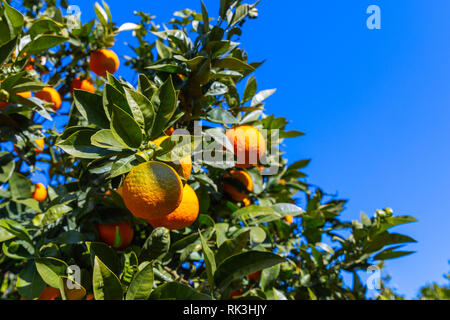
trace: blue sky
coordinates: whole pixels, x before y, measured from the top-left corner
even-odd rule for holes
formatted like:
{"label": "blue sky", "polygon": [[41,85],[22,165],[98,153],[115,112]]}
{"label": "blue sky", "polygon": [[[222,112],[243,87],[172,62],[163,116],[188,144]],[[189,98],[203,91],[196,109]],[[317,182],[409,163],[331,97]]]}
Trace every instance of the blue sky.
{"label": "blue sky", "polygon": [[[450,4],[449,0],[343,1],[284,1],[262,0],[259,6],[259,18],[246,24],[240,41],[249,54],[250,61],[268,60],[256,73],[259,89],[278,88],[277,93],[267,100],[267,112],[290,119],[290,128],[306,132],[305,136],[285,143],[289,161],[311,158],[312,162],[306,171],[309,175],[309,182],[320,186],[326,191],[350,200],[343,216],[347,220],[358,219],[361,211],[372,215],[377,208],[392,207],[397,215],[412,215],[419,219],[418,223],[403,226],[394,231],[408,234],[418,240],[417,244],[408,245],[408,249],[418,251],[413,255],[388,262],[387,270],[392,276],[391,285],[398,287],[398,292],[412,298],[416,296],[418,288],[427,282],[436,281],[443,284],[442,276],[448,269],[447,262],[450,258],[450,202],[446,200],[450,189],[450,105],[450,58],[450,22],[448,15]],[[157,16],[157,23],[168,21],[174,11],[188,7],[200,11],[200,1],[183,0],[161,1],[134,1],[129,5],[117,0],[108,0],[114,20],[118,24],[138,21],[132,11],[140,10]],[[366,8],[374,3],[381,8],[381,30],[369,30],[366,26]],[[75,1],[81,9],[83,22],[94,17],[93,1]],[[123,43],[131,38],[130,32],[120,35],[114,49],[120,56],[132,54]],[[217,17],[219,0],[204,0],[211,16]],[[132,81],[133,73],[122,65],[117,74]]]}

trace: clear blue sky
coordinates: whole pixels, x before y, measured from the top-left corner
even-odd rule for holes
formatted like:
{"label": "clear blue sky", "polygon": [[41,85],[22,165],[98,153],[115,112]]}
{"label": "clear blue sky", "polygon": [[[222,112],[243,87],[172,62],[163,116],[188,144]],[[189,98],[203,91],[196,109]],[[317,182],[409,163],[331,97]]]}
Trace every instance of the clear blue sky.
{"label": "clear blue sky", "polygon": [[[299,1],[262,0],[259,6],[260,17],[247,23],[240,41],[248,52],[251,61],[268,60],[256,73],[259,89],[277,88],[278,92],[267,101],[267,111],[291,120],[290,128],[306,132],[306,136],[287,142],[288,158],[292,161],[311,157],[312,161],[306,171],[309,175],[309,182],[320,186],[326,191],[350,200],[344,215],[346,220],[359,219],[360,210],[372,215],[377,208],[392,207],[397,215],[414,215],[420,222],[399,227],[396,231],[413,236],[418,242],[407,247],[418,252],[413,255],[388,262],[387,269],[393,278],[391,283],[410,298],[415,297],[419,287],[430,281],[443,282],[442,274],[448,270],[447,262],[450,258],[450,203],[447,199],[450,191],[450,58],[450,0],[425,1],[421,0]],[[200,1],[188,0],[126,2],[117,0],[108,0],[114,22],[138,22],[132,11],[139,10],[156,15],[158,23],[168,21],[174,11],[188,7],[200,10]],[[366,8],[374,3],[381,8],[381,30],[368,30],[366,26]],[[94,17],[93,1],[75,1],[81,8],[83,22]],[[132,54],[123,43],[132,37],[129,32],[120,35],[114,49],[120,55]],[[204,0],[211,16],[217,17],[219,0]],[[122,65],[117,74],[131,81],[133,73]]]}

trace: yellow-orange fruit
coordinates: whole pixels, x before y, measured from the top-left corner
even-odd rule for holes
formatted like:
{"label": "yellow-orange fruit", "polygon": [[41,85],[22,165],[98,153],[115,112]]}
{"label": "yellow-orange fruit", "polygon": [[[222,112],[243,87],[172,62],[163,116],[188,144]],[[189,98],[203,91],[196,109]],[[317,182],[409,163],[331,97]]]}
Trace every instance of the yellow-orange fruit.
{"label": "yellow-orange fruit", "polygon": [[20,92],[16,94],[24,98],[30,98],[31,96],[31,91],[28,91],[24,92]]}
{"label": "yellow-orange fruit", "polygon": [[[105,243],[109,245],[115,249],[120,250],[128,246],[131,242],[133,238],[134,234],[134,229],[126,222],[120,222],[120,223],[108,225],[106,224],[101,224],[97,225],[97,231],[99,232],[100,240]],[[120,234],[121,242],[115,244],[117,227]]]}
{"label": "yellow-orange fruit", "polygon": [[120,64],[119,59],[115,52],[111,50],[107,49],[101,49],[94,52],[90,55],[90,62],[89,60],[91,70],[97,75],[102,77],[106,77],[107,72],[114,74],[118,69]]}
{"label": "yellow-orange fruit", "polygon": [[73,90],[76,89],[87,91],[93,93],[95,92],[95,88],[91,81],[87,79],[80,80],[82,79],[79,76],[72,81],[71,88],[71,93],[73,93]]}
{"label": "yellow-orange fruit", "polygon": [[230,298],[236,297],[242,295],[243,293],[243,289],[237,289],[239,290],[235,290],[230,293]]}
{"label": "yellow-orange fruit", "polygon": [[161,218],[155,219],[149,219],[148,222],[155,228],[160,227],[164,227],[170,230],[179,230],[187,227],[194,223],[198,216],[199,212],[199,201],[197,196],[194,190],[187,184],[184,187],[182,200],[179,206],[171,213]]}
{"label": "yellow-orange fruit", "polygon": [[[46,286],[41,294],[37,300],[53,300],[61,296],[59,289],[54,288],[49,286]],[[21,296],[20,300],[27,300],[22,297]]]}
{"label": "yellow-orange fruit", "polygon": [[95,299],[94,294],[90,293],[91,294],[87,294],[85,300],[94,300]]}
{"label": "yellow-orange fruit", "polygon": [[164,217],[174,211],[180,204],[182,199],[183,189],[182,182],[177,172],[171,167],[165,163],[154,161],[149,161],[135,166],[129,173],[125,179],[122,190],[122,197],[126,206],[134,216],[148,220]]}
{"label": "yellow-orange fruit", "polygon": [[174,128],[172,127],[168,128],[170,129],[165,130],[165,134],[168,136],[171,136],[173,134],[174,130]]}
{"label": "yellow-orange fruit", "polygon": [[227,130],[226,135],[229,141],[233,144],[234,152],[237,157],[236,167],[241,168],[251,167],[252,166],[257,165],[258,160],[264,155],[266,148],[266,142],[264,136],[255,127],[247,125],[242,125],[237,127]]}
{"label": "yellow-orange fruit", "polygon": [[34,65],[35,59],[32,57],[28,58],[28,60],[29,64],[26,65],[25,70],[28,71],[32,70],[34,69]]}
{"label": "yellow-orange fruit", "polygon": [[[230,172],[225,174],[224,178],[228,179],[232,179],[236,180],[241,183],[243,187],[245,187],[248,192],[253,192],[253,182],[250,175],[246,172],[241,170],[231,170]],[[247,206],[251,203],[246,192],[239,190],[233,185],[224,181],[222,184],[223,190],[228,194],[229,194],[232,199],[239,202],[243,202]]]}
{"label": "yellow-orange fruit", "polygon": [[250,281],[257,282],[259,281],[261,274],[262,271],[260,270],[258,271],[253,273],[248,275],[249,276],[247,276]]}
{"label": "yellow-orange fruit", "polygon": [[35,152],[36,155],[40,154],[43,150],[45,146],[45,140],[43,138],[35,140],[35,142],[38,146],[38,148],[34,148]]}
{"label": "yellow-orange fruit", "polygon": [[[180,174],[182,174],[185,179],[188,180],[190,176],[192,169],[192,159],[190,155],[188,155],[175,162],[173,162],[173,166],[176,171]],[[153,143],[157,145],[158,146],[160,146],[162,142],[169,138],[169,136],[163,136],[153,141]]]}
{"label": "yellow-orange fruit", "polygon": [[33,199],[40,202],[44,201],[47,197],[47,189],[42,183],[38,183],[35,185],[35,189],[32,198],[33,196]]}
{"label": "yellow-orange fruit", "polygon": [[233,144],[234,152],[237,158],[236,168],[243,168],[250,167],[256,165],[258,161],[264,154],[266,150],[266,142],[264,136],[255,127],[248,125],[242,125],[237,127],[230,129],[226,131],[226,135],[229,141]]}
{"label": "yellow-orange fruit", "polygon": [[285,221],[290,224],[294,223],[293,222],[293,216],[287,215],[289,216],[285,216]]}
{"label": "yellow-orange fruit", "polygon": [[55,89],[51,87],[46,87],[42,89],[42,90],[35,93],[35,97],[52,104],[52,110],[57,111],[60,107],[62,103],[62,101],[59,92]]}

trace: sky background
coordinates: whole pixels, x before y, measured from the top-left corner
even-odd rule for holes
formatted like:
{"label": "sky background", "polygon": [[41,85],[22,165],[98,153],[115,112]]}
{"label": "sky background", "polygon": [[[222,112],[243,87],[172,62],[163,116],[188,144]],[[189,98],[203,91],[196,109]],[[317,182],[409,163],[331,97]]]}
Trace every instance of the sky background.
{"label": "sky background", "polygon": [[[412,255],[387,262],[387,271],[393,277],[390,285],[409,298],[415,298],[419,288],[429,282],[445,283],[442,276],[449,269],[450,249],[450,203],[448,194],[450,190],[450,81],[450,22],[448,15],[450,4],[449,0],[343,1],[285,1],[263,0],[258,6],[260,18],[246,22],[243,34],[239,41],[248,53],[250,61],[268,60],[255,72],[259,90],[277,88],[277,93],[267,100],[266,112],[285,117],[291,121],[289,127],[307,133],[304,137],[289,140],[285,143],[289,162],[309,158],[313,160],[306,170],[309,182],[350,202],[342,215],[345,220],[359,219],[361,210],[371,216],[377,208],[392,207],[396,215],[412,215],[420,221],[399,227],[394,231],[411,235],[419,243],[408,245],[406,249],[418,251]],[[156,16],[156,23],[161,24],[171,18],[174,11],[189,7],[200,12],[200,0],[143,1],[130,1],[108,0],[116,24],[139,21],[132,11],[139,10]],[[133,54],[124,42],[133,42],[129,31],[118,36],[114,49],[121,57],[122,64],[117,74],[128,80],[134,80],[134,73],[123,65],[123,56]],[[381,9],[381,30],[369,30],[366,25],[368,5],[377,4]],[[94,17],[93,1],[71,1],[80,7],[84,23]],[[218,17],[219,0],[203,0],[211,17]]]}

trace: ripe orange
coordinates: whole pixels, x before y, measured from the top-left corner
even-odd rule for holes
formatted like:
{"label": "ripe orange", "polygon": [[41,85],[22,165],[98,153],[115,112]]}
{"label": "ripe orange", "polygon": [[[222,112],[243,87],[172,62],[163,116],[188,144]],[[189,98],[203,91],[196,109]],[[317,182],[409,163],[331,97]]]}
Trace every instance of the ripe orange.
{"label": "ripe orange", "polygon": [[35,151],[36,155],[40,154],[43,150],[45,146],[45,140],[43,138],[35,140],[35,142],[38,146],[40,148],[35,148]]}
{"label": "ripe orange", "polygon": [[289,216],[285,216],[285,221],[290,224],[294,223],[293,222],[293,216],[287,215]]}
{"label": "ripe orange", "polygon": [[53,300],[61,296],[60,290],[49,286],[47,286],[42,293],[38,299],[39,300]]}
{"label": "ripe orange", "polygon": [[32,197],[33,197],[33,199],[40,202],[44,201],[47,197],[47,188],[41,183],[37,183],[35,186],[35,190]]}
{"label": "ripe orange", "polygon": [[91,81],[87,79],[80,80],[82,79],[79,76],[72,81],[71,90],[71,92],[72,94],[74,89],[84,90],[93,93],[95,92],[95,88]]}
{"label": "ripe orange", "polygon": [[233,144],[234,152],[237,158],[236,168],[244,168],[253,166],[257,164],[258,160],[263,156],[266,150],[266,142],[264,136],[255,127],[247,125],[242,125],[237,127],[230,129],[226,131],[226,135],[229,141]]}
{"label": "ripe orange", "polygon": [[172,127],[168,128],[170,129],[165,130],[165,134],[168,136],[171,136],[173,134],[174,130],[174,128]]}
{"label": "ripe orange", "polygon": [[[122,249],[128,246],[131,242],[133,238],[134,234],[134,229],[126,222],[122,222],[110,225],[102,224],[97,225],[97,230],[99,233],[100,239],[107,244],[118,250]],[[115,243],[116,237],[116,233],[118,227],[120,235],[121,243]]]}
{"label": "ripe orange", "polygon": [[197,219],[199,212],[199,201],[197,196],[194,190],[187,184],[186,184],[183,190],[183,195],[181,203],[172,213],[161,218],[153,219],[149,219],[148,222],[155,228],[160,227],[164,227],[170,230],[179,230],[187,227],[191,225]]}
{"label": "ripe orange", "polygon": [[230,298],[231,298],[242,295],[243,291],[243,289],[237,289],[239,290],[235,290],[230,293]]}
{"label": "ripe orange", "polygon": [[85,300],[95,300],[94,294],[90,293],[91,294],[87,294]]}
{"label": "ripe orange", "polygon": [[16,94],[24,98],[30,98],[31,96],[31,91],[28,91],[24,92],[20,92]]}
{"label": "ripe orange", "polygon": [[59,92],[55,89],[51,87],[46,87],[42,89],[42,90],[35,93],[35,96],[40,99],[49,103],[53,103],[52,108],[56,112],[60,107],[62,103],[62,101]]}
{"label": "ripe orange", "polygon": [[26,65],[25,70],[28,71],[33,70],[35,68],[34,65],[35,59],[32,57],[28,58],[28,60],[29,64]]}
{"label": "ripe orange", "polygon": [[[46,286],[41,294],[37,300],[53,300],[61,296],[59,289],[54,288],[49,286]],[[20,299],[21,300],[25,300],[22,296]]]}
{"label": "ripe orange", "polygon": [[[233,179],[239,182],[249,192],[253,192],[253,182],[251,176],[247,172],[240,170],[231,170],[230,172],[225,174],[223,178],[229,179]],[[243,202],[247,206],[251,203],[246,192],[239,190],[233,185],[224,181],[222,185],[224,191],[231,196],[232,199],[239,202]]]}
{"label": "ripe orange", "polygon": [[154,219],[163,217],[174,211],[180,204],[182,199],[183,189],[182,181],[176,171],[171,167],[165,163],[154,161],[149,161],[135,166],[129,173],[125,179],[122,190],[124,203],[134,216],[145,219]]}
{"label": "ripe orange", "polygon": [[111,50],[107,49],[101,49],[92,53],[90,56],[90,67],[93,72],[97,75],[102,77],[106,77],[107,72],[114,74],[118,69],[120,64],[119,59],[115,52]]}
{"label": "ripe orange", "polygon": [[261,274],[262,271],[260,270],[258,271],[253,273],[248,275],[249,276],[247,276],[250,281],[257,282],[259,281]]}
{"label": "ripe orange", "polygon": [[[189,179],[192,169],[192,159],[190,155],[187,155],[181,159],[177,162],[174,162],[173,165],[174,169],[187,180]],[[170,136],[163,136],[153,141],[156,145],[160,146],[162,142],[166,140]]]}

